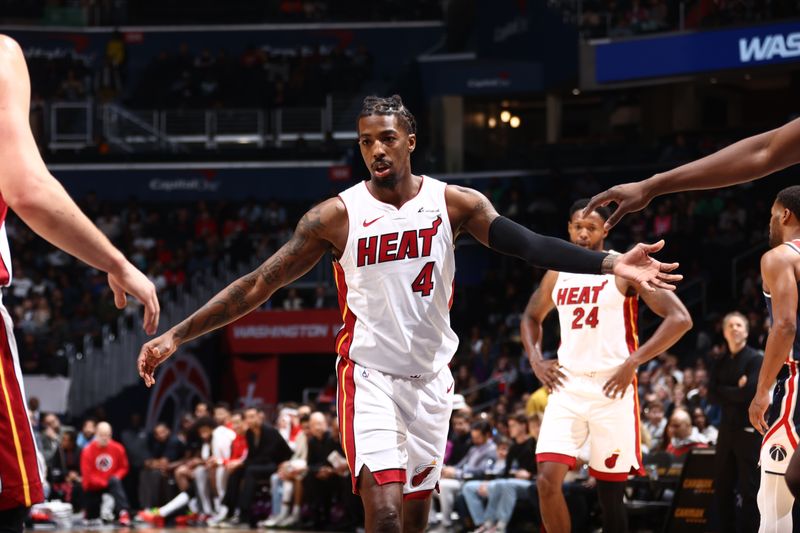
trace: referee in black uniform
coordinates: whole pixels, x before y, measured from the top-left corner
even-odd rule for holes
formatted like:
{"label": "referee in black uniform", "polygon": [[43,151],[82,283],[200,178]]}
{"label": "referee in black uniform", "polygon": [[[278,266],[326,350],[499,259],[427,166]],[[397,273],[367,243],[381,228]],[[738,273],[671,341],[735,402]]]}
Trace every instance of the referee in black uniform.
{"label": "referee in black uniform", "polygon": [[[759,487],[759,454],[762,437],[751,425],[748,418],[748,407],[754,395],[763,358],[761,353],[747,345],[749,326],[745,316],[738,312],[731,312],[723,318],[723,334],[729,349],[715,361],[710,373],[709,393],[713,402],[721,406],[722,415],[716,449],[715,490],[719,531],[723,533],[740,531],[748,533],[758,531],[760,518],[756,500]],[[735,492],[737,486],[743,507],[736,513],[737,502]]]}

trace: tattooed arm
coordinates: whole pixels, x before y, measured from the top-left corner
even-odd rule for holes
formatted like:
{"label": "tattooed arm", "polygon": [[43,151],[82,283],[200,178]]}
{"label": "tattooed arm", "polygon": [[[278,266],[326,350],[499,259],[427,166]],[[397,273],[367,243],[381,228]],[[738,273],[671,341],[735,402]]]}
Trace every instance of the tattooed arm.
{"label": "tattooed arm", "polygon": [[671,290],[676,288],[667,282],[680,280],[681,276],[667,273],[677,268],[678,264],[663,264],[651,258],[648,253],[657,251],[664,245],[663,241],[653,245],[639,244],[623,255],[615,255],[587,250],[559,239],[540,235],[498,214],[486,197],[473,189],[449,185],[445,193],[451,224],[456,235],[463,230],[470,234],[483,244],[501,253],[518,257],[532,265],[557,271],[594,274],[611,273],[635,282],[647,290],[655,290],[653,286]]}
{"label": "tattooed arm", "polygon": [[230,323],[247,314],[261,305],[277,290],[297,279],[310,270],[331,247],[341,250],[345,242],[347,231],[347,216],[343,203],[337,198],[332,198],[309,210],[300,220],[291,239],[254,271],[236,280],[189,317],[160,336],[143,345],[138,360],[138,372],[148,387],[155,383],[153,375],[155,368],[175,352],[180,345]]}

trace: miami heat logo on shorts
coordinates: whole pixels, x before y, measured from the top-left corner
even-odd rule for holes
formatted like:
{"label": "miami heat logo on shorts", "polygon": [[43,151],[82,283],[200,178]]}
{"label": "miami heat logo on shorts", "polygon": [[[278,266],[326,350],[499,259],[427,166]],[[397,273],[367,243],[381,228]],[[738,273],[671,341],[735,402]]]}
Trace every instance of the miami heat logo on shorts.
{"label": "miami heat logo on shorts", "polygon": [[105,472],[111,470],[113,464],[113,460],[111,456],[107,454],[99,454],[96,459],[95,465],[98,471]]}
{"label": "miami heat logo on shorts", "polygon": [[435,459],[432,463],[425,464],[417,466],[414,471],[414,475],[411,480],[411,486],[414,487],[420,486],[437,467],[437,463]]}
{"label": "miami heat logo on shorts", "polygon": [[620,454],[620,449],[616,449],[610,456],[605,459],[604,463],[607,469],[612,469],[615,467]]}
{"label": "miami heat logo on shorts", "polygon": [[769,454],[772,459],[777,462],[781,462],[785,460],[787,456],[787,452],[785,447],[779,444],[774,444],[770,447]]}

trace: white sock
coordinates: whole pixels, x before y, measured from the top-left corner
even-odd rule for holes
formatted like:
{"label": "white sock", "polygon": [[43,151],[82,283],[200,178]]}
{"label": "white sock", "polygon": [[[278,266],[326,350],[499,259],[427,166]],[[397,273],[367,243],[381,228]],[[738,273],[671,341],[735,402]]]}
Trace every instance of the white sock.
{"label": "white sock", "polygon": [[190,498],[187,492],[182,492],[175,497],[175,498],[159,509],[159,516],[166,517],[171,515],[178,511],[189,504]]}
{"label": "white sock", "polygon": [[757,497],[757,502],[761,517],[759,533],[785,533],[792,532],[792,510],[794,499],[786,484],[784,476],[765,473],[762,467],[760,488]]}

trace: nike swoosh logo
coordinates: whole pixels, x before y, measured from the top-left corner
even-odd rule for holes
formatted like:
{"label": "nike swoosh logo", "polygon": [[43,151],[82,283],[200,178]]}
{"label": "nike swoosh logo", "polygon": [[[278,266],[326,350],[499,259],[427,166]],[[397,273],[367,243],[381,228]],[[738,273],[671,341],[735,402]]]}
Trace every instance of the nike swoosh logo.
{"label": "nike swoosh logo", "polygon": [[454,381],[447,389],[447,393],[451,392],[452,388],[453,390],[454,383]]}
{"label": "nike swoosh logo", "polygon": [[367,222],[366,219],[363,222],[363,227],[367,227],[378,221],[379,219],[383,218],[384,215],[382,215],[378,217],[371,221]]}

